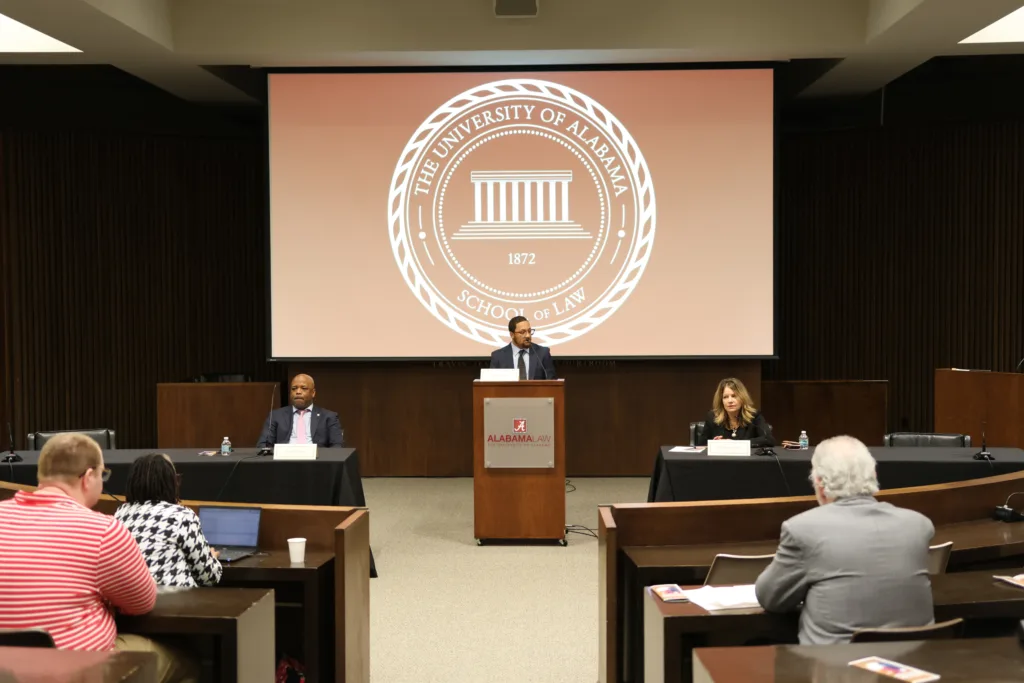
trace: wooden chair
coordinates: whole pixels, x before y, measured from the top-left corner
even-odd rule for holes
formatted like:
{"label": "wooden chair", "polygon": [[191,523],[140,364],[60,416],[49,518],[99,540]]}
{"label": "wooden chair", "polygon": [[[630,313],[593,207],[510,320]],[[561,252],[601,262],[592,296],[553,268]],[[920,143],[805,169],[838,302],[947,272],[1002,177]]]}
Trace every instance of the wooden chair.
{"label": "wooden chair", "polygon": [[886,642],[951,639],[959,637],[962,633],[964,621],[960,617],[952,620],[919,627],[866,629],[858,630],[853,634],[851,642],[855,643],[878,642]]}
{"label": "wooden chair", "polygon": [[774,558],[774,554],[750,556],[724,554],[720,553],[716,555],[709,569],[704,585],[740,585],[753,584],[762,571],[769,565]]}
{"label": "wooden chair", "polygon": [[953,544],[952,540],[948,542],[930,547],[928,557],[928,574],[933,575],[944,574],[948,564]]}

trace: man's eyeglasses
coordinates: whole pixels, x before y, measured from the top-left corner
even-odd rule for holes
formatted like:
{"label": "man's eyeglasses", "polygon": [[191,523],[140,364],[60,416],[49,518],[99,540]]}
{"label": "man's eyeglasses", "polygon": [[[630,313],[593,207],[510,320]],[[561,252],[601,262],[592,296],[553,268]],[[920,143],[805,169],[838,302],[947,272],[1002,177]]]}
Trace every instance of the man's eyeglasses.
{"label": "man's eyeglasses", "polygon": [[531,336],[535,331],[532,327],[531,329],[525,330],[519,330],[515,331],[515,334],[519,335],[523,335],[529,333]]}
{"label": "man's eyeglasses", "polygon": [[[101,479],[104,483],[108,482],[112,474],[112,470],[104,467],[101,474]],[[83,477],[87,474],[89,470],[87,470],[81,474],[79,478]],[[89,469],[94,469],[93,467]]]}

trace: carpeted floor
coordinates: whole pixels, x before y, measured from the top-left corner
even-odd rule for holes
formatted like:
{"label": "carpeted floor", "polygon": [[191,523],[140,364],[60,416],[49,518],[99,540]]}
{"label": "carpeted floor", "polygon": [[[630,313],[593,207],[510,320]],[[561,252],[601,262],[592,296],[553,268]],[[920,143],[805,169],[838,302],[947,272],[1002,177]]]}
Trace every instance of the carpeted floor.
{"label": "carpeted floor", "polygon": [[[380,577],[371,581],[371,673],[374,683],[595,683],[597,677],[598,616],[596,539],[571,532],[568,547],[531,545],[477,547],[474,541],[472,479],[363,479],[371,519],[371,542]],[[567,522],[596,529],[598,503],[644,502],[649,482],[648,478],[572,479],[577,491],[566,494]]]}

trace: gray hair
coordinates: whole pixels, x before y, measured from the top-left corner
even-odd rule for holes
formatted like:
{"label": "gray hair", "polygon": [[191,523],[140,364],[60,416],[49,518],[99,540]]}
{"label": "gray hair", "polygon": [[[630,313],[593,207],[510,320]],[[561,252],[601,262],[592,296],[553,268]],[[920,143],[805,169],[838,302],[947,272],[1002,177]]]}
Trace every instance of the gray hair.
{"label": "gray hair", "polygon": [[811,461],[812,466],[811,479],[820,481],[825,497],[833,500],[858,496],[874,495],[879,489],[876,473],[876,462],[867,447],[858,439],[848,436],[837,436],[821,442],[816,448]]}

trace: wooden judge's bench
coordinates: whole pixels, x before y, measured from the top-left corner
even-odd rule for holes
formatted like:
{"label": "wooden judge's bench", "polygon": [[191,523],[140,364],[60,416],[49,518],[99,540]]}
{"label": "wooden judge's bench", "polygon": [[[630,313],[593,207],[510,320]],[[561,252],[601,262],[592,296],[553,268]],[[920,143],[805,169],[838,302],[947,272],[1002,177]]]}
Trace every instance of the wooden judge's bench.
{"label": "wooden judge's bench", "polygon": [[1024,448],[1024,374],[973,370],[937,369],[935,373],[934,392],[934,431],[941,433],[970,434],[973,445],[979,447],[985,442],[986,446]]}
{"label": "wooden judge's bench", "polygon": [[280,388],[277,382],[189,382],[185,383],[157,383],[157,447],[161,449],[182,448],[216,449],[224,436],[228,436],[236,448],[255,446],[270,410],[280,406]]}

